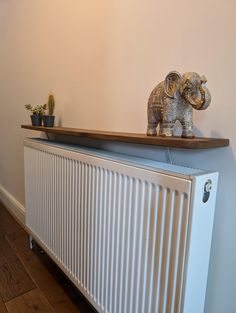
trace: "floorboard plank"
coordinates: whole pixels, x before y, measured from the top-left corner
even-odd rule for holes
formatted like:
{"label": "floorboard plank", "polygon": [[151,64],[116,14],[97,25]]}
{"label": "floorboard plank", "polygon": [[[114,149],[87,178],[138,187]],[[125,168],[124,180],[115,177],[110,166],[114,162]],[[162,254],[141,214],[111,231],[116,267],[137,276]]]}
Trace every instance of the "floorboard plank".
{"label": "floorboard plank", "polygon": [[26,234],[18,236],[14,234],[7,236],[8,242],[38,287],[45,295],[51,306],[56,313],[94,313],[95,311],[87,302],[76,290],[72,285],[57,268],[47,255],[41,255],[36,248],[34,252],[28,249],[28,237]]}
{"label": "floorboard plank", "polygon": [[8,263],[12,263],[17,261],[18,259],[16,255],[8,243],[8,240],[7,242],[6,237],[1,234],[0,235],[0,267],[3,264]]}
{"label": "floorboard plank", "polygon": [[35,284],[41,291],[44,294],[55,313],[92,313],[96,312],[87,302],[68,279],[64,275],[50,259],[47,255],[40,255],[38,248],[33,251],[29,250],[29,236],[22,228],[12,217],[0,203],[0,237],[2,236],[6,239],[8,244],[22,264]]}
{"label": "floorboard plank", "polygon": [[71,295],[71,288],[66,288],[66,293],[63,287],[65,287],[65,278],[61,279],[61,277],[54,273],[54,275],[49,271],[46,265],[42,261],[40,257],[31,252],[22,252],[19,256],[22,262],[27,269],[39,288],[42,290],[53,309],[58,313],[83,313],[87,313],[94,312],[90,307],[89,309],[87,303],[86,305],[87,307],[82,311],[82,307],[85,301],[79,296],[73,298]]}
{"label": "floorboard plank", "polygon": [[8,313],[5,305],[2,299],[0,297],[0,313]]}
{"label": "floorboard plank", "polygon": [[6,304],[7,309],[9,313],[36,313],[34,312],[41,313],[53,313],[53,312],[45,298],[38,289],[35,289],[25,294],[14,299],[7,303]]}
{"label": "floorboard plank", "polygon": [[35,284],[33,282],[17,257],[6,241],[4,237],[1,236],[0,239],[0,293],[2,298],[4,302],[6,302],[26,292],[35,288]]}

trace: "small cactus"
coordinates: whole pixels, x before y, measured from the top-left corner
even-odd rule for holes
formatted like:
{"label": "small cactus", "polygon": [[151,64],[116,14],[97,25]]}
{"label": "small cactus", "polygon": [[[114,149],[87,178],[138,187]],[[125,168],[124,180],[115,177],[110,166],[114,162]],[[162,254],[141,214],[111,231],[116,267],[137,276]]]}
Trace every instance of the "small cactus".
{"label": "small cactus", "polygon": [[54,112],[55,105],[55,101],[54,96],[50,94],[48,98],[47,106],[48,110],[48,114],[52,116]]}

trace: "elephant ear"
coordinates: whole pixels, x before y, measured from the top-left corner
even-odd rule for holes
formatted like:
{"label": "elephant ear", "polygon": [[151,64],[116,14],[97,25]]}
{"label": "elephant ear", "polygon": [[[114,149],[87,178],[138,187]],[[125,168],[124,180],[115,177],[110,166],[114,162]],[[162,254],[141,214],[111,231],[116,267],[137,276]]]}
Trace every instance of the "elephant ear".
{"label": "elephant ear", "polygon": [[181,78],[181,74],[176,71],[171,71],[166,77],[164,82],[164,86],[165,92],[169,97],[173,98],[179,86],[179,85]]}

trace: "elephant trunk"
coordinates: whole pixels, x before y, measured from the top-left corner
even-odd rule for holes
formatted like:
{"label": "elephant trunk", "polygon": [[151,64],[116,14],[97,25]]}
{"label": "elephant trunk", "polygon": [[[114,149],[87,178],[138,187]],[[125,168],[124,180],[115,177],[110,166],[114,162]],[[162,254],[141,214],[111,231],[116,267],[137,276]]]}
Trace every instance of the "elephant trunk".
{"label": "elephant trunk", "polygon": [[201,110],[205,110],[209,105],[211,101],[211,96],[209,90],[204,86],[205,87],[200,86],[199,88],[199,92],[200,96],[194,97],[189,93],[185,94],[185,98],[191,105],[194,109]]}
{"label": "elephant trunk", "polygon": [[189,102],[194,109],[201,110],[205,104],[205,91],[201,85],[199,88],[199,90],[200,96],[194,97],[191,93],[187,92],[185,95],[185,99]]}

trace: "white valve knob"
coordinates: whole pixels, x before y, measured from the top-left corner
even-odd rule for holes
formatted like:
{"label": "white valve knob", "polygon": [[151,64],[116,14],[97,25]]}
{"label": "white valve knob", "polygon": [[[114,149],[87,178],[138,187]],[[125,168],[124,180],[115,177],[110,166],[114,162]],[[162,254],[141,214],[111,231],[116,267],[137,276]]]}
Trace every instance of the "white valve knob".
{"label": "white valve knob", "polygon": [[210,192],[212,188],[212,182],[213,181],[209,180],[205,183],[204,187],[204,191],[206,192]]}
{"label": "white valve knob", "polygon": [[210,196],[210,192],[212,188],[212,182],[209,178],[209,180],[207,180],[204,186],[203,195],[203,199],[202,199],[205,204],[208,200]]}

